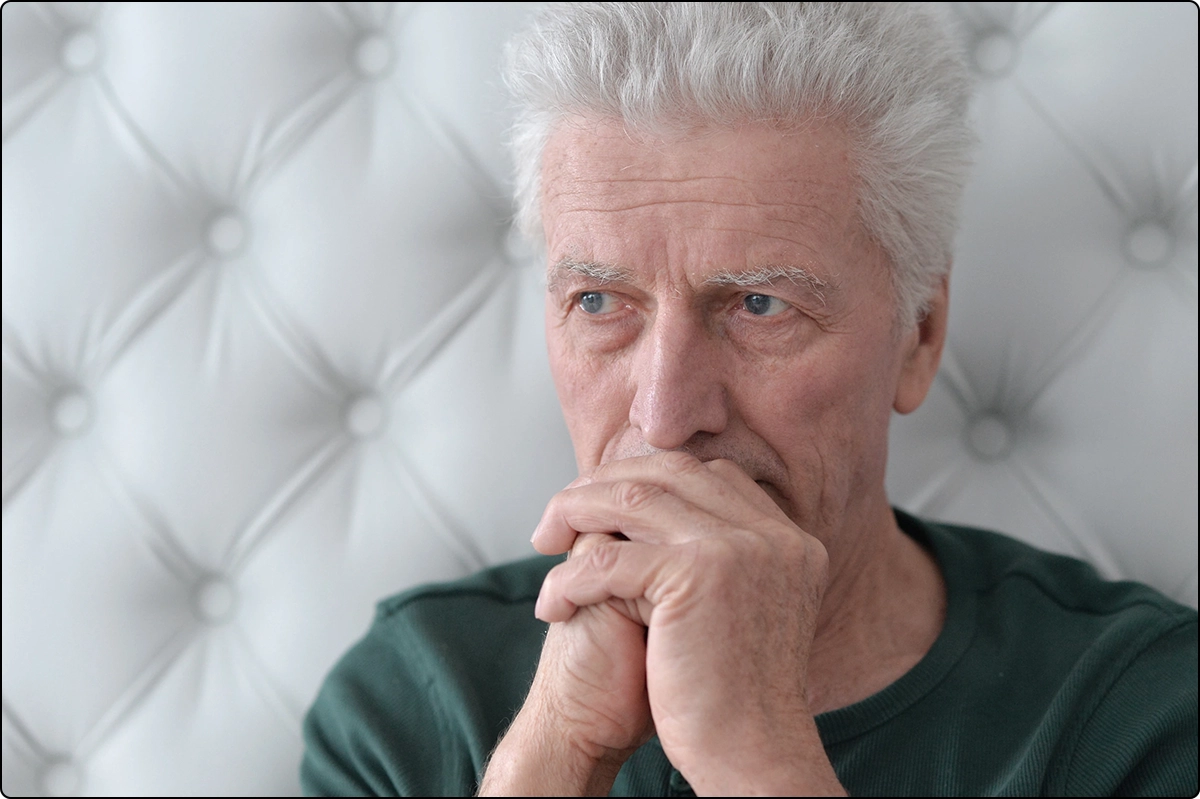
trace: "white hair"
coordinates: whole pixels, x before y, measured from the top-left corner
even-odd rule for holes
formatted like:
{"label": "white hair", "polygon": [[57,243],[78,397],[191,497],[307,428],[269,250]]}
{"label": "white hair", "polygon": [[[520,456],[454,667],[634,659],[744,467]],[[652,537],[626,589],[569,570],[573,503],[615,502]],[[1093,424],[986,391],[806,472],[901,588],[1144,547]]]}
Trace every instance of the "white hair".
{"label": "white hair", "polygon": [[967,121],[972,80],[947,18],[930,3],[708,3],[624,2],[548,4],[508,45],[505,80],[518,106],[510,140],[514,157],[517,223],[534,242],[544,242],[540,216],[540,173],[543,148],[558,123],[568,116],[620,119],[629,130],[683,132],[696,125],[734,126],[761,119],[787,127],[826,117],[846,126],[857,174],[860,221],[890,259],[899,323],[906,328],[927,312],[933,290],[949,271],[960,200],[974,138]]}

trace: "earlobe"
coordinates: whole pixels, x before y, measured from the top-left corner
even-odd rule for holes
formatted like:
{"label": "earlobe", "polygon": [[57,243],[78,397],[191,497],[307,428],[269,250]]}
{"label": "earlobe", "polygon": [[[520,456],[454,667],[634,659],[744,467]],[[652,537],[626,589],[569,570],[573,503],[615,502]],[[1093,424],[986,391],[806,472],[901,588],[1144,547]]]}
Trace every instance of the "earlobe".
{"label": "earlobe", "polygon": [[932,299],[928,314],[916,324],[916,329],[905,337],[906,352],[902,354],[903,360],[900,370],[893,406],[898,413],[907,414],[915,410],[924,400],[937,372],[946,336],[948,317],[948,273],[942,280]]}

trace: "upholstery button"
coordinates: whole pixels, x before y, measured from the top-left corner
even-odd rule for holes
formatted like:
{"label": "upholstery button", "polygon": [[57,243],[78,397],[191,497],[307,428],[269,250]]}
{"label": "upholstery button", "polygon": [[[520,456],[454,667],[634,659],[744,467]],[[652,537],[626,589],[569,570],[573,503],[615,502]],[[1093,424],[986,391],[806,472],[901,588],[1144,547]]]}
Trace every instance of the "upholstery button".
{"label": "upholstery button", "polygon": [[68,437],[78,436],[88,428],[92,418],[92,408],[90,400],[81,389],[68,389],[57,396],[51,405],[50,412],[53,425],[60,435]]}
{"label": "upholstery button", "polygon": [[227,580],[218,576],[212,576],[203,580],[197,585],[193,594],[194,610],[200,619],[210,624],[219,624],[229,620],[232,616],[236,603],[236,593],[231,583]]}
{"label": "upholstery button", "polygon": [[993,461],[1001,459],[1010,452],[1012,445],[1012,436],[1010,428],[1001,418],[994,414],[985,414],[975,419],[967,428],[967,441],[969,449],[982,461]]}
{"label": "upholstery button", "polygon": [[383,35],[376,33],[371,33],[362,37],[356,45],[353,56],[353,60],[357,69],[362,76],[369,79],[375,79],[381,77],[388,69],[391,64],[393,54],[391,44]]}
{"label": "upholstery button", "polygon": [[367,392],[351,399],[346,405],[344,411],[344,423],[348,431],[354,436],[361,439],[376,437],[382,432],[386,424],[387,409],[379,395],[374,392]]}
{"label": "upholstery button", "polygon": [[40,788],[43,795],[56,797],[78,795],[82,786],[82,773],[78,766],[73,763],[68,759],[63,758],[52,761],[45,766],[40,775]]}
{"label": "upholstery button", "polygon": [[1000,77],[1011,71],[1015,65],[1017,58],[1018,43],[1014,35],[1009,31],[997,30],[982,35],[975,43],[973,51],[973,59],[978,71],[990,77]]}
{"label": "upholstery button", "polygon": [[79,73],[87,71],[93,67],[98,62],[100,50],[99,41],[94,32],[87,28],[80,28],[71,32],[64,38],[60,53],[61,62],[65,68],[72,72]]}
{"label": "upholstery button", "polygon": [[223,211],[217,215],[210,221],[206,235],[208,245],[213,254],[227,258],[235,254],[243,248],[247,237],[247,228],[242,218],[236,211]]}
{"label": "upholstery button", "polygon": [[1144,221],[1134,226],[1127,234],[1125,243],[1128,254],[1136,264],[1143,266],[1156,266],[1166,261],[1173,249],[1173,239],[1169,231],[1159,223],[1152,221]]}

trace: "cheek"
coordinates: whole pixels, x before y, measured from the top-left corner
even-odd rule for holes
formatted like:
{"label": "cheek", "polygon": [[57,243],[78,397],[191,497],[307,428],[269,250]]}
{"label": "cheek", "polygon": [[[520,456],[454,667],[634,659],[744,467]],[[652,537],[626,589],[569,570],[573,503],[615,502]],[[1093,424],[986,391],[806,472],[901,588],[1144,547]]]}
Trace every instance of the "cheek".
{"label": "cheek", "polygon": [[817,345],[804,352],[801,357],[777,364],[768,369],[753,369],[754,374],[739,375],[736,381],[745,402],[758,408],[760,417],[787,421],[788,429],[809,437],[818,432],[824,424],[847,412],[860,399],[861,377],[856,364],[850,362],[845,352],[838,352],[835,347]]}
{"label": "cheek", "polygon": [[581,347],[569,328],[548,311],[546,329],[549,364],[559,400],[580,464],[595,465],[605,444],[618,433],[628,418],[632,395],[629,389],[628,366],[619,357],[598,355],[588,348]]}
{"label": "cheek", "polygon": [[784,367],[739,379],[739,401],[748,423],[801,473],[810,473],[820,463],[820,470],[859,470],[858,463],[865,458],[873,460],[886,436],[892,397],[886,389],[891,370],[889,365],[876,355],[878,349],[850,345],[849,341],[827,341],[809,351],[801,358]]}

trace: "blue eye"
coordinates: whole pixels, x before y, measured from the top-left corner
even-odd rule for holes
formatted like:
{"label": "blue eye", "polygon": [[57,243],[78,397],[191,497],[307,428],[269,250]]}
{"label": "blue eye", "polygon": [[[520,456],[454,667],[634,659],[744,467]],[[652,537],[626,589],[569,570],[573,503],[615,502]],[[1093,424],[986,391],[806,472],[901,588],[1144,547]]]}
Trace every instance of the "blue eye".
{"label": "blue eye", "polygon": [[585,312],[592,315],[598,315],[612,312],[618,309],[616,307],[615,299],[612,295],[604,292],[585,292],[579,295],[578,303],[579,307]]}
{"label": "blue eye", "polygon": [[743,307],[752,314],[759,316],[772,316],[780,313],[789,307],[786,303],[778,298],[767,295],[757,294],[749,294],[743,300]]}

